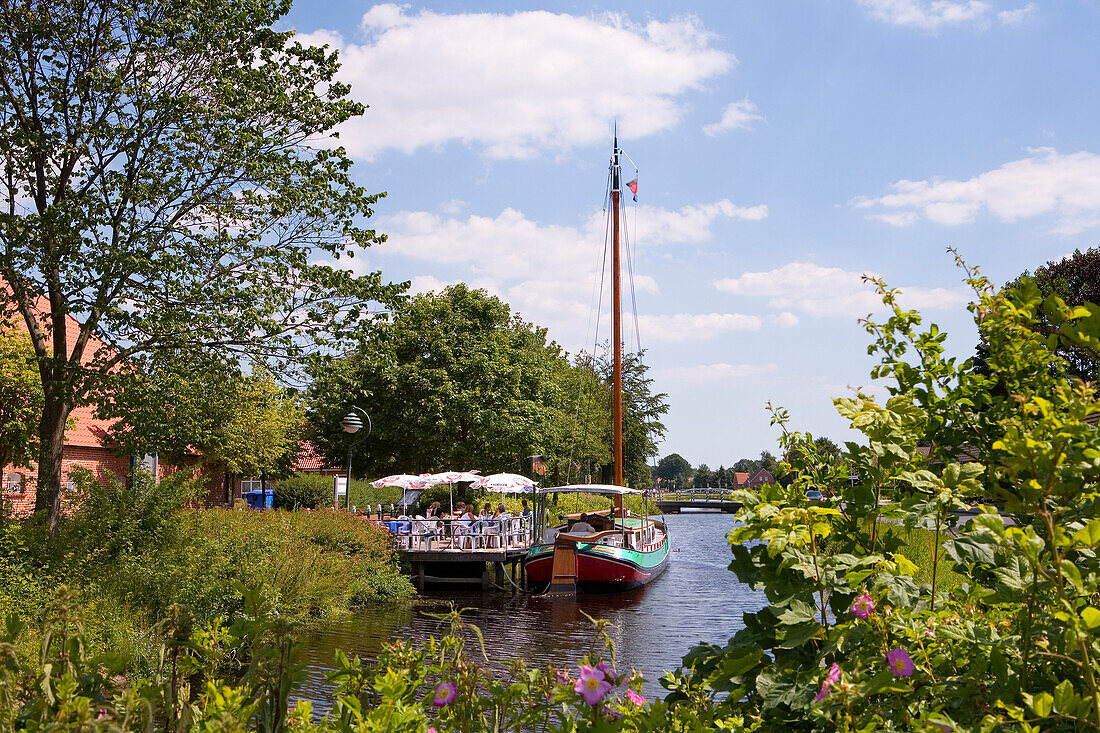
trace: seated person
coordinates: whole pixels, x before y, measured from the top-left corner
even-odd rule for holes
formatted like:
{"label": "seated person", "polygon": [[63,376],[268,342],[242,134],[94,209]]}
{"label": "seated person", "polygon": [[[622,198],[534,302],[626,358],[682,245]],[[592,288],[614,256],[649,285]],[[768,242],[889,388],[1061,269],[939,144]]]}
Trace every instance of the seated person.
{"label": "seated person", "polygon": [[507,511],[504,503],[500,503],[497,508],[496,513],[491,517],[495,520],[507,519],[510,518],[510,515]]}
{"label": "seated person", "polygon": [[582,513],[579,520],[572,525],[568,530],[570,534],[594,534],[596,531],[593,526],[588,523],[588,517],[587,513]]}

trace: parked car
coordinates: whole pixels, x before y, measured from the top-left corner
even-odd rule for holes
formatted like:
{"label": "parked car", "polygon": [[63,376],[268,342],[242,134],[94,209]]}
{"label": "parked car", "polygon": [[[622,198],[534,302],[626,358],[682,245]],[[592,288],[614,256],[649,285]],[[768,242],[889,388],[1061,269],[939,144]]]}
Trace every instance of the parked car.
{"label": "parked car", "polygon": [[810,490],[805,493],[806,498],[812,501],[823,501],[824,499],[822,492],[815,490]]}

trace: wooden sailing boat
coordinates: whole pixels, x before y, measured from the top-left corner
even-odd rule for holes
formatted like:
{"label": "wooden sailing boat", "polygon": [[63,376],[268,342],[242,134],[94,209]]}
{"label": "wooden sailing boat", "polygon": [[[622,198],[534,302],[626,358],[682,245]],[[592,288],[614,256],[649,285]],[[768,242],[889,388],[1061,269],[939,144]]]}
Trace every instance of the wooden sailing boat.
{"label": "wooden sailing boat", "polygon": [[574,530],[580,516],[566,516],[562,524],[547,529],[541,541],[533,545],[523,562],[528,581],[536,585],[545,584],[549,595],[573,595],[579,590],[589,592],[628,590],[650,582],[666,569],[669,553],[668,531],[665,523],[625,511],[622,496],[640,491],[623,486],[622,410],[622,335],[620,265],[620,249],[621,151],[618,147],[616,133],[611,162],[613,360],[612,411],[614,467],[614,485],[573,485],[540,489],[540,493],[562,492],[607,494],[613,497],[613,510],[587,515],[593,532]]}

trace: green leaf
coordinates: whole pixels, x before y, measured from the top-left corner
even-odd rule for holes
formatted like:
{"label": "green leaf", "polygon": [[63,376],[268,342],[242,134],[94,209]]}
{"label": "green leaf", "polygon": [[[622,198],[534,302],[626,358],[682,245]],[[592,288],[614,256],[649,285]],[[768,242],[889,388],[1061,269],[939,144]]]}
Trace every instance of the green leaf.
{"label": "green leaf", "polygon": [[1100,627],[1100,610],[1094,606],[1086,606],[1081,613],[1082,620],[1083,620],[1087,629],[1092,630]]}
{"label": "green leaf", "polygon": [[790,602],[788,606],[778,617],[780,623],[787,625],[793,625],[815,620],[818,612],[816,608],[802,601],[796,599]]}
{"label": "green leaf", "polygon": [[902,553],[893,553],[892,557],[898,568],[900,574],[912,576],[917,573],[919,569],[917,565],[908,560]]}
{"label": "green leaf", "polygon": [[1100,544],[1100,519],[1091,519],[1085,527],[1075,533],[1073,537],[1074,542],[1091,547],[1094,547]]}
{"label": "green leaf", "polygon": [[1023,694],[1024,700],[1033,714],[1040,718],[1045,718],[1049,716],[1052,710],[1054,702],[1054,698],[1050,693],[1042,692],[1037,695],[1033,695],[1026,693]]}
{"label": "green leaf", "polygon": [[1063,679],[1055,688],[1053,696],[1053,710],[1060,715],[1072,716],[1076,711],[1080,698],[1074,694],[1072,683],[1067,679]]}

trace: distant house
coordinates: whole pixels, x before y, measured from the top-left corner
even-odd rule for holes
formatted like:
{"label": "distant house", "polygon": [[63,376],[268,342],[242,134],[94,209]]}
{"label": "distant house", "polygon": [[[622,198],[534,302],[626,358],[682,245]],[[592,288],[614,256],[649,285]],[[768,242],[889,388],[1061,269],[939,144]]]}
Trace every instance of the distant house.
{"label": "distant house", "polygon": [[730,488],[739,489],[745,488],[748,486],[748,482],[750,478],[750,474],[747,472],[735,472],[731,472],[734,478],[732,487]]}
{"label": "distant house", "polygon": [[[72,410],[64,438],[61,470],[63,503],[67,492],[76,490],[71,472],[78,466],[91,471],[100,485],[107,486],[115,479],[125,484],[136,470],[143,469],[159,477],[167,475],[177,468],[160,463],[156,455],[125,455],[110,441],[109,430],[115,421],[98,419],[94,416],[95,406],[81,406]],[[22,517],[33,513],[37,490],[37,471],[29,468],[9,465],[2,467],[0,488],[13,516]],[[240,483],[235,486],[235,496],[226,497],[226,489],[218,471],[202,466],[198,452],[193,452],[184,457],[184,465],[189,468],[198,466],[198,474],[206,479],[207,491],[200,503],[213,506],[230,503],[240,495]],[[85,351],[85,361],[90,361],[96,353],[110,347],[94,336],[89,338]],[[66,316],[66,339],[69,344],[75,343],[81,324],[71,316]],[[15,325],[25,330],[25,325],[21,319],[15,319]]]}
{"label": "distant house", "polygon": [[777,479],[765,468],[761,468],[753,474],[747,481],[746,487],[750,488],[754,488],[764,484],[775,484]]}
{"label": "distant house", "polygon": [[[114,478],[124,483],[135,470],[143,468],[159,476],[165,475],[170,469],[158,463],[156,456],[134,456],[122,454],[110,443],[108,432],[114,421],[95,418],[93,405],[74,408],[70,415],[70,427],[65,431],[61,472],[62,476],[62,498],[64,503],[66,493],[76,490],[72,472],[77,466],[89,470],[101,485],[107,486]],[[2,485],[3,497],[14,516],[27,516],[33,512],[37,493],[37,472],[28,467],[2,466]],[[68,343],[74,343],[80,327],[76,319],[66,316],[66,338]],[[102,341],[91,337],[85,351],[86,359],[90,360],[95,353],[108,347]],[[189,457],[188,465],[197,463],[197,457]],[[17,318],[16,325],[25,329],[25,324]]]}

